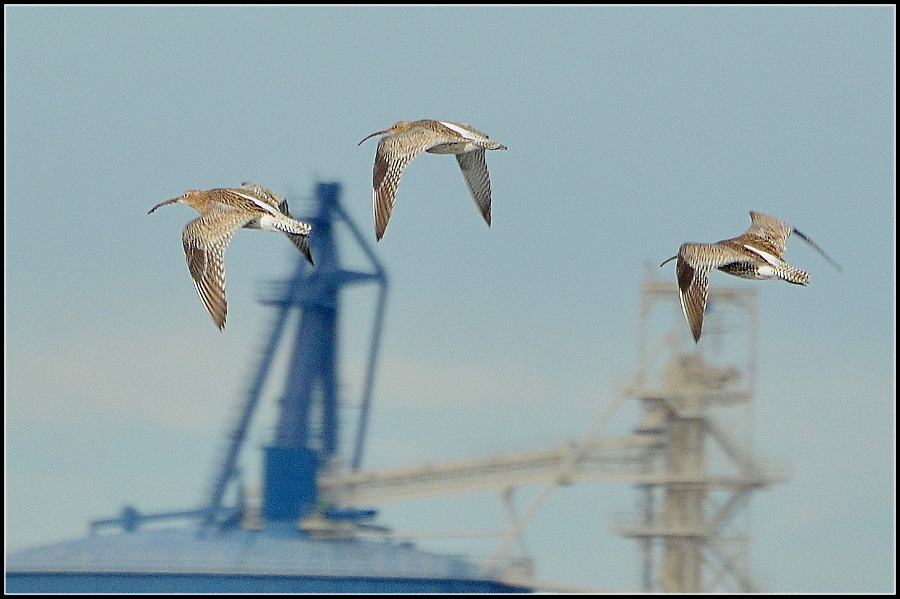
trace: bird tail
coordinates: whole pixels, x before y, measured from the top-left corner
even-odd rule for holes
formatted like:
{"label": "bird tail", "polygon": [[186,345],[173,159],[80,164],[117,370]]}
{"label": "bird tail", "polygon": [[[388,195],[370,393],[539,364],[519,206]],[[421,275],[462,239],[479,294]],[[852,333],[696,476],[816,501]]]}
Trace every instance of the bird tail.
{"label": "bird tail", "polygon": [[789,265],[785,263],[776,269],[776,275],[781,279],[790,283],[801,285],[806,285],[809,281],[809,274],[806,272]]}

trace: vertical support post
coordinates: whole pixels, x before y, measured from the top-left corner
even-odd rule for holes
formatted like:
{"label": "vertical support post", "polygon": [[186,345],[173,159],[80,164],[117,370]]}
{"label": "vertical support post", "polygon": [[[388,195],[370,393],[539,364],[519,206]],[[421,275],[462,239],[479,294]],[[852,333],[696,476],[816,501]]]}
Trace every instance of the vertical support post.
{"label": "vertical support post", "polygon": [[[384,307],[385,276],[383,270],[339,204],[340,185],[336,183],[319,183],[316,187],[318,211],[315,217],[308,219],[312,226],[310,245],[316,264],[311,271],[298,271],[300,285],[295,295],[277,300],[301,308],[283,396],[280,401],[280,413],[272,446],[267,448],[267,467],[264,496],[272,496],[275,505],[281,505],[274,499],[281,496],[276,490],[267,495],[269,487],[292,486],[299,496],[314,488],[319,469],[327,468],[339,452],[340,431],[339,412],[338,342],[340,307],[340,292],[344,286],[356,283],[376,281],[382,283],[369,366],[367,372],[354,463],[359,462],[366,417],[374,376],[375,357]],[[345,270],[340,265],[335,226],[338,219],[343,219],[375,267],[375,274]],[[274,508],[267,513],[272,515],[298,512],[292,504],[280,511]],[[282,468],[274,463],[283,458]],[[285,497],[281,504],[286,505],[288,501]]]}
{"label": "vertical support post", "polygon": [[[679,292],[675,281],[657,281],[649,267],[642,288],[639,349],[641,359],[629,394],[643,403],[648,418],[635,431],[659,436],[659,447],[647,452],[643,459],[644,478],[638,486],[639,495],[638,518],[633,525],[622,527],[620,532],[639,541],[642,554],[641,585],[644,592],[706,593],[727,580],[726,575],[745,593],[755,588],[743,562],[744,553],[733,551],[734,542],[748,537],[722,534],[738,507],[749,492],[780,481],[753,459],[749,436],[739,434],[752,426],[751,403],[754,392],[758,335],[757,294],[755,289],[711,287],[707,309],[715,308],[720,326],[710,327],[699,345],[693,343],[682,319]],[[670,312],[675,329],[659,332],[657,343],[648,344],[649,324],[654,306],[661,302],[677,308]],[[712,553],[724,564],[720,576],[704,576],[704,565]],[[729,470],[712,478],[708,461],[719,467],[719,459]],[[730,415],[727,435],[716,422],[725,411]],[[669,346],[671,351],[663,364],[658,363],[656,350]],[[736,329],[746,331],[745,335],[734,335]],[[655,370],[664,364],[663,372]]]}
{"label": "vertical support post", "polygon": [[669,533],[664,542],[662,583],[664,593],[701,593],[701,579],[702,550],[705,540],[703,532],[705,528],[703,511],[704,493],[701,481],[704,474],[704,433],[701,415],[702,410],[696,394],[689,390],[678,403],[679,407],[674,412],[669,425],[666,473],[672,482],[665,486],[665,501],[663,507],[663,525]]}

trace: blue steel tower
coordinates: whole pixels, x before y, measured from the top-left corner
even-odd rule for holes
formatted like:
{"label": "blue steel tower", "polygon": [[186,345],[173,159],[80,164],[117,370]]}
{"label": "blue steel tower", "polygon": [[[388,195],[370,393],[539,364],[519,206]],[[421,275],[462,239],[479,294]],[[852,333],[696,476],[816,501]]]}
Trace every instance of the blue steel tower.
{"label": "blue steel tower", "polygon": [[[227,450],[216,475],[208,503],[196,509],[147,514],[126,506],[119,517],[92,521],[90,537],[7,554],[6,587],[7,592],[142,593],[319,593],[528,592],[529,588],[497,579],[463,558],[433,554],[383,536],[373,539],[355,532],[384,533],[384,528],[364,523],[376,510],[353,508],[337,509],[317,494],[317,478],[329,468],[340,447],[353,446],[348,463],[352,472],[360,468],[387,289],[385,272],[339,203],[340,184],[320,183],[316,185],[317,214],[302,219],[314,225],[309,239],[315,267],[298,257],[292,278],[272,285],[261,301],[275,308],[273,324],[243,406],[231,430]],[[348,285],[377,283],[379,291],[356,432],[352,443],[340,442],[338,399],[338,328],[342,289]],[[264,449],[262,503],[256,511],[245,504],[236,465],[280,342],[294,333],[277,423],[271,441]],[[334,225],[345,223],[372,265],[368,273],[341,268]],[[143,523],[177,519],[199,520],[199,527],[164,528],[142,527]],[[231,485],[239,490],[236,504],[224,506],[224,496]],[[92,534],[101,528],[122,528],[120,533]]]}

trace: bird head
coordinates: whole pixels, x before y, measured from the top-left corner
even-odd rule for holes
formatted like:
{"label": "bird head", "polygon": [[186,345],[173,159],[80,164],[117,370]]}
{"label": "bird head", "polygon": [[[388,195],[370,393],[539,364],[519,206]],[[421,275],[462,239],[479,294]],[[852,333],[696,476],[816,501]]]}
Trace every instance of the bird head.
{"label": "bird head", "polygon": [[375,136],[382,135],[389,135],[397,133],[405,129],[410,125],[410,121],[397,121],[391,128],[373,133],[364,138],[361,142],[359,142],[358,146],[368,139]]}
{"label": "bird head", "polygon": [[200,190],[188,190],[183,195],[160,203],[153,207],[148,213],[149,214],[153,212],[162,206],[174,203],[185,203],[193,207],[194,206],[199,203],[199,198],[204,192]]}

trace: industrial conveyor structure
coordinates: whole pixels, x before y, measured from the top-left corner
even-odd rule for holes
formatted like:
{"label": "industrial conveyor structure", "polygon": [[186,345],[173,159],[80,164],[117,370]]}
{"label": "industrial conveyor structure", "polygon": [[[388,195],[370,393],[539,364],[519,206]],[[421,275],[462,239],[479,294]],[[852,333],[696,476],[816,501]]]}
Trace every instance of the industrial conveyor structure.
{"label": "industrial conveyor structure", "polygon": [[[642,554],[641,585],[645,592],[707,592],[715,590],[755,591],[756,587],[745,563],[749,536],[737,518],[753,492],[787,479],[785,474],[754,457],[751,438],[758,327],[756,290],[743,288],[711,287],[703,344],[695,345],[683,320],[675,281],[656,281],[649,266],[642,290],[638,367],[629,381],[614,396],[598,420],[578,442],[566,442],[549,449],[387,470],[338,473],[321,478],[318,484],[347,506],[487,490],[500,492],[509,518],[506,529],[498,533],[500,545],[482,564],[483,571],[511,582],[541,586],[533,577],[532,559],[526,555],[510,556],[514,543],[524,549],[523,529],[558,486],[584,481],[634,484],[638,492],[638,511],[615,520],[614,531],[638,541]],[[627,399],[638,400],[643,415],[631,434],[602,438],[599,433]],[[519,514],[512,502],[514,489],[528,484],[542,487]]]}
{"label": "industrial conveyor structure", "polygon": [[[320,183],[317,187],[318,213],[310,219],[316,234],[310,238],[316,267],[298,259],[293,277],[272,285],[261,301],[275,308],[273,325],[243,405],[234,422],[205,506],[192,510],[144,515],[127,506],[118,518],[94,521],[92,530],[112,526],[135,532],[144,522],[177,518],[199,520],[199,537],[214,538],[226,531],[301,531],[305,538],[331,543],[374,536],[389,543],[384,548],[405,547],[405,541],[426,536],[373,524],[376,504],[479,491],[499,492],[507,517],[505,529],[471,534],[499,538],[496,549],[477,563],[477,573],[460,579],[458,588],[472,591],[524,589],[575,590],[548,586],[538,581],[522,535],[526,526],[558,487],[584,481],[635,485],[638,510],[613,519],[613,530],[639,543],[641,590],[649,592],[755,591],[756,586],[746,564],[749,535],[741,517],[752,493],[787,479],[784,473],[757,459],[752,448],[752,404],[755,388],[758,325],[756,289],[711,286],[702,343],[695,345],[684,322],[675,280],[657,280],[650,266],[642,284],[637,367],[628,382],[616,390],[595,423],[576,441],[567,441],[547,449],[383,470],[360,469],[387,290],[386,273],[338,202],[339,184]],[[354,442],[339,442],[338,321],[341,288],[364,283],[378,284],[376,311]],[[242,484],[238,462],[281,340],[291,329],[295,334],[273,437],[264,450],[262,486],[255,494]],[[344,221],[370,264],[369,271],[347,270],[340,265],[334,226]],[[629,399],[639,415],[629,434],[601,436],[604,428]],[[537,486],[524,507],[514,505],[517,488]],[[287,325],[292,313],[299,315],[296,328]],[[233,488],[236,499],[227,505],[225,498]],[[338,456],[341,444],[353,448]]]}

